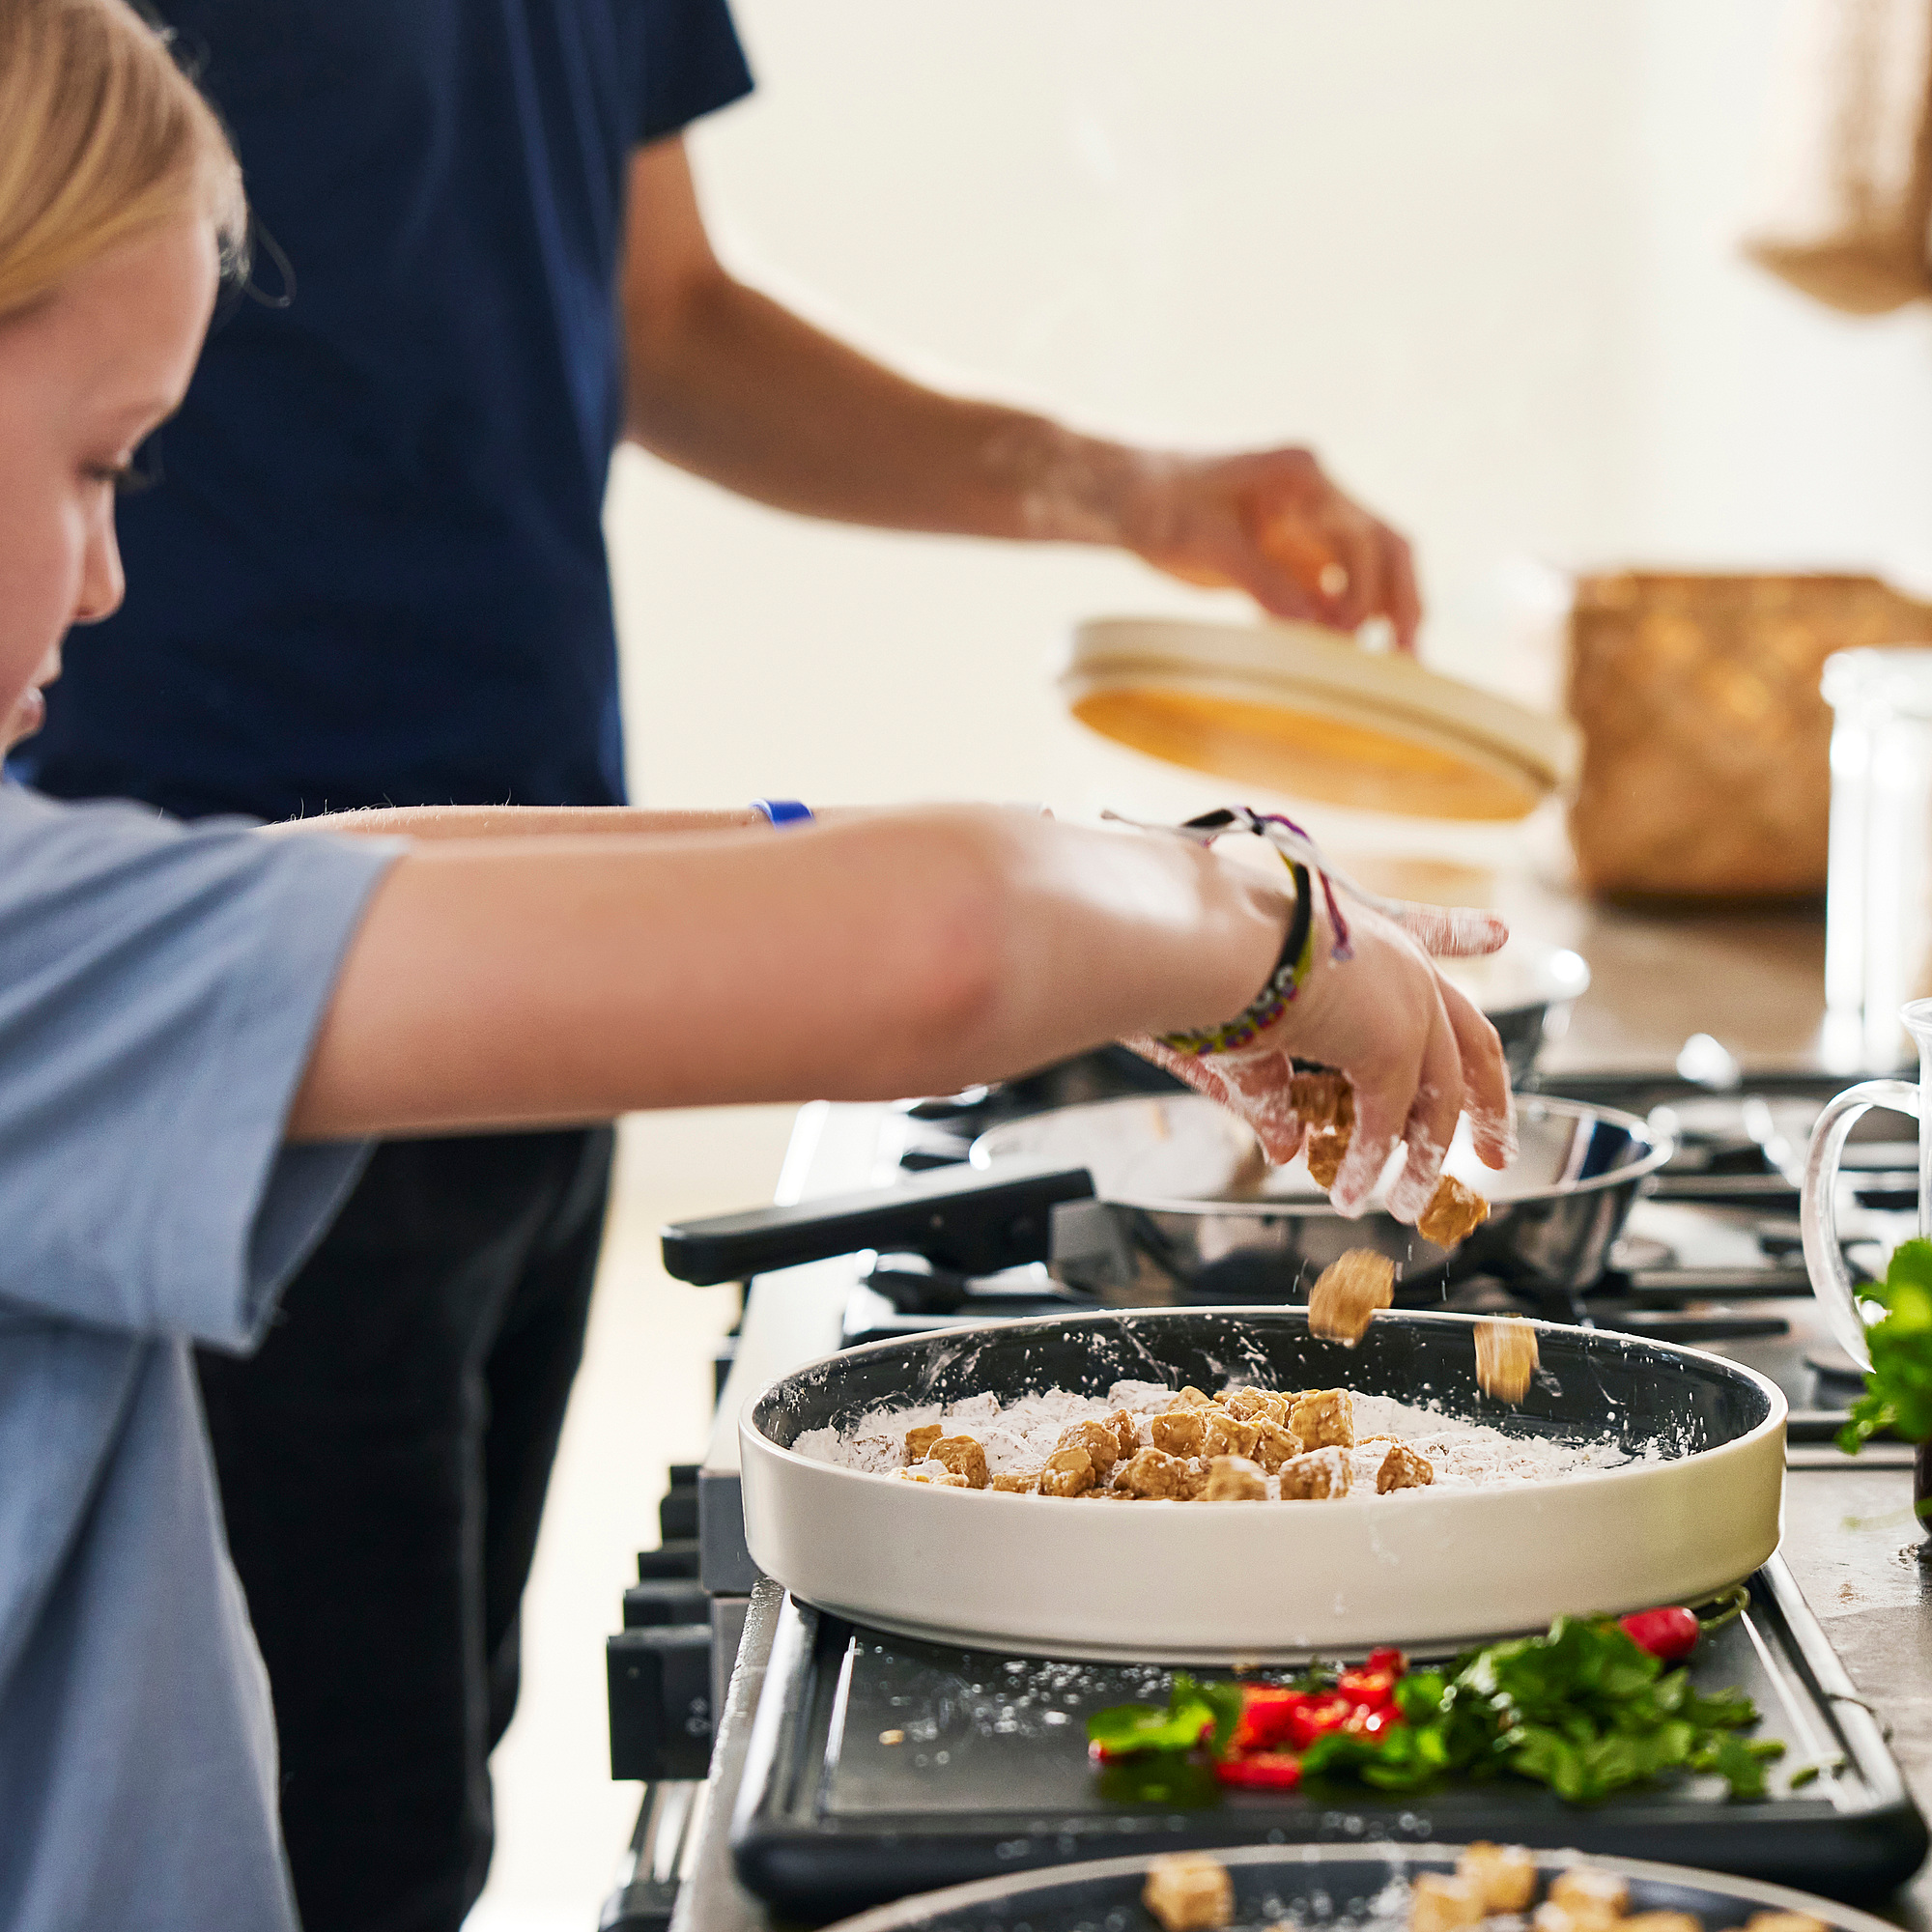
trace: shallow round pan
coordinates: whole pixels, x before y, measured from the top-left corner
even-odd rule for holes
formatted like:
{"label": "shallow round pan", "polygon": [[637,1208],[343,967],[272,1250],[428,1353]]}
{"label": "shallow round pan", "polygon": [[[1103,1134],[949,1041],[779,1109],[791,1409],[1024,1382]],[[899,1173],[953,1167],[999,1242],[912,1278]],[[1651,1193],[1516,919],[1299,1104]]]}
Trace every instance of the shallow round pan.
{"label": "shallow round pan", "polygon": [[[1355,1350],[1311,1336],[1303,1308],[1114,1311],[951,1330],[851,1350],[788,1374],[751,1402],[741,1421],[743,1502],[749,1549],[760,1568],[803,1600],[861,1623],[917,1637],[1044,1656],[1232,1664],[1364,1651],[1383,1642],[1438,1654],[1479,1639],[1538,1630],[1560,1612],[1608,1613],[1700,1599],[1751,1574],[1778,1544],[1786,1402],[1770,1380],[1721,1358],[1626,1336],[1537,1323],[1542,1369],[1520,1411],[1486,1401],[1475,1385],[1472,1317],[1384,1311]],[[1217,1388],[1235,1377],[1284,1389],[1343,1385],[1492,1423],[1512,1433],[1670,1449],[1654,1462],[1542,1484],[1285,1503],[1099,1503],[908,1484],[815,1461],[789,1448],[803,1431],[847,1425],[872,1407],[1065,1388],[1100,1395],[1122,1378]]]}
{"label": "shallow round pan", "polygon": [[[1149,1863],[1147,1858],[1121,1858],[1014,1874],[913,1896],[841,1921],[832,1932],[1159,1932],[1141,1899]],[[1452,1870],[1462,1847],[1433,1846],[1421,1852],[1329,1843],[1284,1848],[1247,1845],[1208,1854],[1228,1867],[1235,1887],[1236,1927],[1327,1924],[1407,1932],[1408,1913],[1404,1898],[1383,1899],[1388,1887],[1418,1872]],[[1547,1854],[1537,1860],[1543,1888],[1565,1867],[1577,1864],[1622,1876],[1629,1886],[1631,1913],[1669,1911],[1692,1914],[1709,1932],[1739,1925],[1758,1912],[1802,1913],[1842,1932],[1894,1932],[1885,1921],[1844,1905],[1781,1887],[1686,1867],[1618,1858]]]}

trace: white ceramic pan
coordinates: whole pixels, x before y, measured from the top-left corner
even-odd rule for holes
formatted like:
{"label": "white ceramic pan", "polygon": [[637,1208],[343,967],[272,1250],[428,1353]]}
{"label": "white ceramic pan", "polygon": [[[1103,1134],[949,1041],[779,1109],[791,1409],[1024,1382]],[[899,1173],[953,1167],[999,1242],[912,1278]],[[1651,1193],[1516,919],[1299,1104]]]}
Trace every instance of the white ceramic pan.
{"label": "white ceramic pan", "polygon": [[[1476,1388],[1470,1318],[1384,1312],[1356,1350],[1312,1337],[1300,1308],[1125,1311],[955,1329],[847,1350],[784,1377],[750,1403],[741,1423],[743,1497],[749,1548],[761,1569],[805,1601],[887,1632],[1042,1656],[1230,1664],[1364,1651],[1382,1642],[1438,1654],[1479,1639],[1538,1630],[1560,1612],[1611,1612],[1701,1599],[1751,1574],[1778,1544],[1786,1403],[1773,1382],[1722,1358],[1620,1335],[1537,1323],[1543,1369],[1520,1411],[1487,1402]],[[1280,1389],[1343,1385],[1481,1419],[1516,1433],[1591,1440],[1608,1434],[1649,1460],[1565,1480],[1507,1487],[1427,1490],[1321,1502],[1113,1504],[913,1485],[807,1458],[788,1446],[806,1430],[847,1424],[873,1407],[1065,1388],[1100,1394],[1122,1378],[1214,1388],[1235,1378]]]}

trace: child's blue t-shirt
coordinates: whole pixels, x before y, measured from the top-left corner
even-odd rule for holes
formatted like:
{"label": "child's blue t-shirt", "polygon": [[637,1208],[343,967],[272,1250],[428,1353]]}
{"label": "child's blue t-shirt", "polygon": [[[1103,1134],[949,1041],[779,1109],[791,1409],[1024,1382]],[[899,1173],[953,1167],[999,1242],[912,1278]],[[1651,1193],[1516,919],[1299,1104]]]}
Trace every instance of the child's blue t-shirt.
{"label": "child's blue t-shirt", "polygon": [[282,1129],[349,940],[396,845],[381,840],[263,837],[231,821],[185,828],[132,807],[64,806],[0,786],[0,1923],[17,1932],[131,1924],[190,1932],[292,1932],[297,1920],[278,1839],[274,1738],[268,1690],[226,1546],[189,1350],[194,1342],[243,1351],[260,1341],[279,1292],[352,1185],[365,1150],[353,1144],[283,1148]]}

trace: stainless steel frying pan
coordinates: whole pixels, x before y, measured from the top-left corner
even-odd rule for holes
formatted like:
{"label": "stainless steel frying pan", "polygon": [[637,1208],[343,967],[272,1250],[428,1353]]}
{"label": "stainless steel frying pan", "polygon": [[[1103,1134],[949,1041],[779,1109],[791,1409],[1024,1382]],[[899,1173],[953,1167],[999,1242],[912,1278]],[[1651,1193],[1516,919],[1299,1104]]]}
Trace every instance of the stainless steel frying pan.
{"label": "stainless steel frying pan", "polygon": [[1500,1176],[1475,1160],[1464,1125],[1448,1154],[1447,1169],[1492,1201],[1491,1218],[1454,1251],[1437,1248],[1377,1205],[1359,1221],[1343,1219],[1298,1160],[1270,1171],[1246,1128],[1217,1104],[1192,1094],[1128,1097],[1060,1109],[995,1126],[973,1146],[972,1160],[991,1176],[1012,1161],[1086,1170],[1096,1199],[1055,1209],[1052,1257],[1056,1275],[1116,1303],[1233,1302],[1284,1298],[1348,1249],[1374,1246],[1397,1264],[1400,1279],[1433,1293],[1443,1280],[1479,1272],[1564,1293],[1595,1282],[1643,1183],[1670,1157],[1672,1144],[1634,1116],[1561,1099],[1519,1096],[1520,1158]]}

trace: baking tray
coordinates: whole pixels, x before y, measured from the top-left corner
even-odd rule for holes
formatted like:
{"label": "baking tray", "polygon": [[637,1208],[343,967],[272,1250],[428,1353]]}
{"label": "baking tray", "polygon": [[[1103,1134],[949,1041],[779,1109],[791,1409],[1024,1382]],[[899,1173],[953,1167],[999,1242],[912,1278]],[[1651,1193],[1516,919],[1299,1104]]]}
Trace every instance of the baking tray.
{"label": "baking tray", "polygon": [[[909,1898],[844,1922],[837,1932],[1160,1932],[1141,1897],[1148,1861],[1122,1858],[1073,1865],[1052,1873],[1015,1874]],[[1233,1879],[1236,1926],[1408,1928],[1406,1894],[1388,1895],[1388,1888],[1420,1872],[1452,1870],[1459,1848],[1432,1846],[1427,1852],[1325,1845],[1287,1851],[1256,1846],[1218,1852]],[[1669,1911],[1693,1915],[1708,1931],[1739,1925],[1756,1912],[1802,1913],[1842,1932],[1893,1932],[1884,1920],[1803,1892],[1675,1865],[1599,1856],[1589,1867],[1625,1878],[1633,1912]],[[1543,1885],[1575,1861],[1561,1855],[1538,1861]]]}
{"label": "baking tray", "polygon": [[[1113,1797],[1114,1774],[1096,1774],[1086,1756],[1085,1718],[1107,1704],[1165,1697],[1166,1672],[1158,1666],[1017,1659],[883,1634],[788,1600],[780,1617],[732,1829],[733,1861],[744,1884],[788,1916],[817,1922],[917,1891],[1082,1859],[1229,1845],[1493,1840],[1667,1859],[1852,1898],[1883,1893],[1916,1871],[1927,1850],[1927,1831],[1873,1719],[1778,1557],[1751,1577],[1746,1614],[1700,1644],[1694,1670],[1700,1684],[1745,1689],[1765,1715],[1755,1735],[1786,1742],[1765,1801],[1731,1802],[1716,1777],[1617,1795],[1598,1806],[1570,1806],[1530,1783],[1503,1779],[1391,1798],[1350,1786],[1278,1794],[1203,1788],[1156,1802]],[[1783,1788],[1792,1769],[1839,1756],[1844,1766],[1796,1792]]]}

